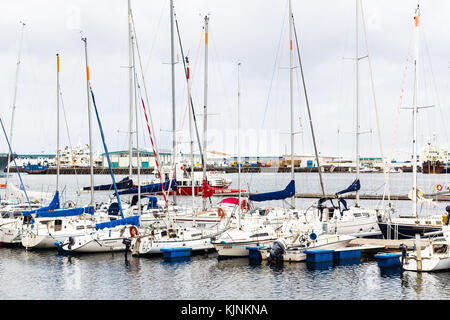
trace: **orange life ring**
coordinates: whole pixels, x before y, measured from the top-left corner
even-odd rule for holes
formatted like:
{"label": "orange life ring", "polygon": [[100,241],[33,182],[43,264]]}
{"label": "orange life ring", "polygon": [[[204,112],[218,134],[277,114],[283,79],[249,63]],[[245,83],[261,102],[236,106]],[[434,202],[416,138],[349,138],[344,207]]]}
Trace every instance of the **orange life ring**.
{"label": "orange life ring", "polygon": [[138,230],[135,226],[131,226],[129,230],[130,232],[131,237],[133,237],[139,234]]}
{"label": "orange life ring", "polygon": [[225,215],[225,213],[223,209],[222,208],[218,208],[218,217],[219,215],[220,219],[223,219]]}
{"label": "orange life ring", "polygon": [[443,188],[444,187],[440,184],[439,183],[436,187],[437,192],[438,191],[441,191]]}

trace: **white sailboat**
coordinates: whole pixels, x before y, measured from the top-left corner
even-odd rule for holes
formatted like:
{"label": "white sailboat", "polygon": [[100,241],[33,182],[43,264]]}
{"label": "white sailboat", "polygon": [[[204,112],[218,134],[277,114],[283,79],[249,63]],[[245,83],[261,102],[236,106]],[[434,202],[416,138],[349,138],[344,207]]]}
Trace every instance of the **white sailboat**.
{"label": "white sailboat", "polygon": [[[420,249],[420,236],[416,235],[416,250],[406,254],[402,267],[403,269],[408,271],[425,272],[448,270],[450,269],[450,229],[448,224],[442,227],[442,232],[435,233],[430,244],[423,249]],[[446,217],[448,223],[448,214]]]}
{"label": "white sailboat", "polygon": [[414,16],[415,53],[414,54],[414,74],[413,107],[408,109],[412,109],[413,115],[413,132],[412,145],[413,149],[412,162],[412,189],[408,196],[412,201],[412,214],[401,214],[397,217],[391,217],[391,211],[387,211],[381,218],[378,224],[382,232],[385,239],[409,239],[414,238],[417,233],[423,238],[426,234],[442,230],[442,216],[439,214],[424,216],[418,216],[418,204],[428,205],[432,205],[436,206],[432,199],[428,199],[423,196],[423,193],[417,185],[417,168],[418,164],[417,159],[417,125],[418,121],[417,117],[419,109],[427,108],[430,106],[418,107],[418,86],[419,64],[419,31],[420,25],[419,21],[420,15],[420,9],[418,4]]}
{"label": "white sailboat", "polygon": [[295,238],[288,243],[285,238],[278,239],[272,244],[260,249],[262,259],[271,261],[274,260],[281,260],[291,262],[299,262],[306,261],[306,255],[305,250],[331,249],[331,250],[344,248],[348,246],[351,240],[357,238],[349,235],[327,234],[316,235],[315,233],[311,233],[308,237],[304,234]]}

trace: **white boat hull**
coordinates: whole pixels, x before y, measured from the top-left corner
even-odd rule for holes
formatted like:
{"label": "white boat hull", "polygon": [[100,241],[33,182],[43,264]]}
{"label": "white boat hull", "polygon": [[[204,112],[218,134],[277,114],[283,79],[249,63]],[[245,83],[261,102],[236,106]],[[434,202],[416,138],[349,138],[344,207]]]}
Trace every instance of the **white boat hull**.
{"label": "white boat hull", "polygon": [[210,238],[204,238],[184,240],[150,240],[147,238],[140,239],[138,238],[132,246],[132,254],[137,256],[144,255],[153,255],[162,254],[161,249],[165,249],[181,247],[192,248],[191,252],[200,251],[208,251],[214,249],[214,247],[211,243]]}
{"label": "white boat hull", "polygon": [[125,251],[126,247],[123,243],[123,241],[126,237],[113,238],[101,239],[95,239],[91,236],[86,236],[84,237],[77,237],[75,241],[74,245],[65,244],[61,247],[64,251],[76,253],[99,253],[110,252]]}
{"label": "white boat hull", "polygon": [[403,269],[409,271],[414,271],[418,272],[422,271],[426,272],[435,271],[446,270],[450,269],[450,257],[440,257],[422,258],[421,265],[421,270],[419,270],[418,265],[418,260],[410,258],[403,264]]}
{"label": "white boat hull", "polygon": [[264,240],[250,241],[243,241],[241,242],[235,241],[231,243],[228,242],[224,243],[214,243],[215,248],[218,253],[219,257],[247,257],[249,254],[249,250],[246,249],[247,246],[264,246],[273,243],[277,238],[269,238]]}
{"label": "white boat hull", "polygon": [[[306,261],[306,255],[303,250],[310,250],[327,249],[331,250],[340,249],[347,247],[350,241],[354,239],[354,237],[346,236],[341,236],[337,235],[334,237],[328,237],[328,241],[324,241],[320,242],[316,245],[313,245],[307,248],[298,246],[293,246],[289,247],[283,255],[283,261],[294,262],[299,262]],[[260,248],[261,255],[263,260],[266,260],[269,252],[270,252],[270,248]]]}

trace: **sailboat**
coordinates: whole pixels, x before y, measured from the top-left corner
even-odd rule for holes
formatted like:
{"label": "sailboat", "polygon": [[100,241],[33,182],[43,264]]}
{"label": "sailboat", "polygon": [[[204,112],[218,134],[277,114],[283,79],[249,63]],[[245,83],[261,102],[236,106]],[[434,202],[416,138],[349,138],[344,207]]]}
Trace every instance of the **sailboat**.
{"label": "sailboat", "polygon": [[[26,249],[43,249],[56,248],[56,244],[63,241],[68,237],[84,234],[91,232],[94,228],[93,221],[94,209],[93,205],[84,207],[74,208],[61,208],[59,197],[59,178],[60,172],[59,149],[59,108],[60,86],[59,82],[60,64],[60,58],[58,53],[57,56],[57,132],[56,161],[57,166],[56,183],[56,191],[53,199],[49,206],[29,211],[23,212],[23,216],[27,219],[23,226],[21,242]],[[108,217],[99,213],[96,218],[100,220],[103,219],[107,221]]]}
{"label": "sailboat", "polygon": [[416,234],[416,249],[411,252],[405,252],[405,255],[402,260],[402,268],[407,271],[426,272],[449,270],[450,268],[450,228],[448,224],[449,214],[448,212],[444,220],[444,224],[441,231],[429,233],[428,236],[431,236],[431,243],[421,250],[420,241],[420,235]]}
{"label": "sailboat", "polygon": [[[107,159],[110,173],[119,209],[121,219],[116,219],[112,221],[99,223],[95,224],[95,230],[86,234],[75,236],[66,237],[62,242],[58,243],[58,249],[70,253],[93,252],[101,252],[122,251],[127,249],[127,241],[132,237],[138,234],[137,226],[139,226],[139,216],[124,217],[121,202],[114,175],[108,150],[105,139],[101,122],[96,104],[94,93],[90,84],[89,69],[87,57],[87,38],[82,38],[85,47],[87,82],[88,104],[90,116],[90,107],[91,97],[94,108],[101,136],[104,149]],[[91,198],[93,195],[93,188],[91,188]],[[93,186],[92,181],[90,186]]]}
{"label": "sailboat", "polygon": [[385,215],[381,217],[378,225],[385,239],[405,239],[414,238],[417,233],[422,237],[426,237],[427,234],[442,230],[442,215],[432,215],[419,217],[417,207],[418,203],[426,205],[433,204],[431,199],[426,199],[423,195],[422,191],[417,187],[417,118],[418,110],[425,107],[419,107],[417,101],[418,86],[419,40],[419,27],[420,9],[418,4],[414,16],[415,49],[414,64],[414,86],[413,105],[412,109],[413,113],[413,139],[412,143],[413,147],[412,166],[413,170],[412,175],[412,189],[408,196],[412,201],[412,215],[399,215],[399,217],[391,217],[391,212],[387,211]]}

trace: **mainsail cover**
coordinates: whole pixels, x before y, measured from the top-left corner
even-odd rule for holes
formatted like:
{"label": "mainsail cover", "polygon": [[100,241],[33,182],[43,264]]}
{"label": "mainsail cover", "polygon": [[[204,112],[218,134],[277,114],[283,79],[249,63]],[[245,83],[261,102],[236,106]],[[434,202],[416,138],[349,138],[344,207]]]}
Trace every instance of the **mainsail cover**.
{"label": "mainsail cover", "polygon": [[347,193],[360,190],[361,185],[360,184],[360,180],[358,179],[356,179],[349,187],[336,193],[336,197],[338,195]]}
{"label": "mainsail cover", "polygon": [[[142,186],[140,188],[141,194],[156,193],[162,192],[163,189],[165,190],[163,191],[174,190],[174,192],[177,188],[177,184],[175,180],[168,180],[162,184],[163,188],[161,186],[161,184],[159,183]],[[135,188],[131,188],[127,190],[121,191],[117,194],[121,195],[132,194],[136,194],[138,193],[138,189],[137,187]]]}
{"label": "mainsail cover", "polygon": [[[125,178],[116,183],[117,189],[128,189],[132,187],[133,185],[133,181],[129,177],[125,177]],[[107,184],[103,185],[93,186],[94,191],[110,191],[114,190],[114,185],[112,184]],[[89,186],[87,187],[83,187],[83,191],[90,191],[91,187]]]}
{"label": "mainsail cover", "polygon": [[89,206],[87,207],[73,208],[67,209],[47,210],[43,210],[41,211],[35,210],[21,213],[25,216],[29,216],[32,214],[36,213],[36,218],[45,217],[51,218],[58,217],[78,216],[83,214],[85,213],[93,215],[94,213],[94,208],[93,206]]}
{"label": "mainsail cover", "polygon": [[98,230],[106,228],[113,228],[120,225],[132,225],[139,226],[139,216],[131,216],[133,217],[128,217],[111,221],[109,222],[100,223],[96,224],[96,230]]}
{"label": "mainsail cover", "polygon": [[249,196],[249,200],[256,201],[263,201],[278,200],[282,200],[291,197],[296,194],[295,193],[295,181],[291,180],[284,190],[272,192],[255,194],[250,194]]}

